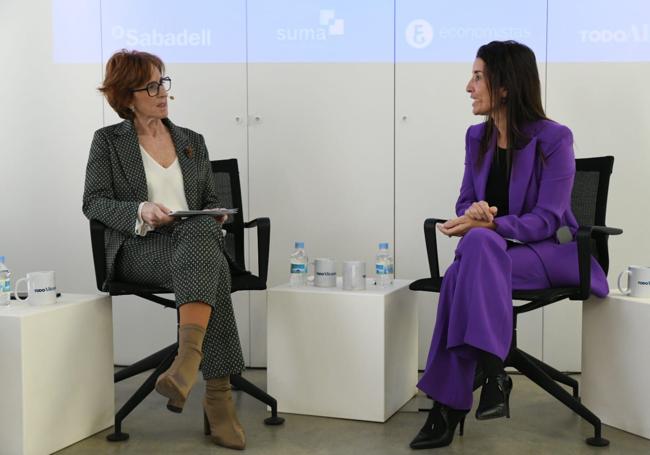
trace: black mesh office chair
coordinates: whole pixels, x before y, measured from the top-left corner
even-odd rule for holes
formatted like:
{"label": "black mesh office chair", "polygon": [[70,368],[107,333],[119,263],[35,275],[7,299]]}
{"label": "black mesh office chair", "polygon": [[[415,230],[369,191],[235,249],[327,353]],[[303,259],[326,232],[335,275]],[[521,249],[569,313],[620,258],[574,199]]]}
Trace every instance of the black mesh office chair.
{"label": "black mesh office chair", "polygon": [[[572,209],[580,226],[576,236],[578,247],[578,254],[580,283],[578,287],[553,288],[537,290],[513,291],[513,300],[522,300],[530,303],[514,307],[512,344],[505,365],[515,368],[594,426],[594,437],[585,439],[589,445],[600,446],[607,446],[610,442],[601,435],[601,420],[580,402],[579,386],[577,381],[518,348],[517,343],[517,316],[564,299],[584,301],[589,297],[591,284],[590,258],[593,254],[607,274],[609,264],[608,243],[608,236],[622,234],[622,229],[605,227],[608,188],[610,176],[613,168],[614,157],[607,156],[594,158],[576,159],[576,174],[572,194]],[[426,246],[431,277],[414,281],[409,289],[417,291],[439,292],[442,280],[439,269],[436,233],[436,224],[446,222],[442,219],[426,219],[424,225]],[[480,371],[475,381],[475,389],[483,383]],[[559,385],[559,383],[571,387],[572,395]]]}
{"label": "black mesh office chair", "polygon": [[[218,191],[219,199],[225,206],[239,208],[239,212],[230,218],[223,228],[226,232],[225,245],[231,259],[232,292],[243,290],[265,290],[268,268],[270,236],[270,219],[260,218],[244,223],[238,166],[236,159],[223,160],[212,161],[212,168]],[[129,433],[122,432],[121,424],[128,414],[154,390],[155,382],[159,375],[168,369],[177,353],[177,342],[115,373],[114,382],[118,382],[148,370],[155,369],[145,381],[118,411],[115,417],[114,432],[107,436],[108,441],[122,441],[129,438]],[[175,301],[158,295],[173,293],[172,289],[159,288],[133,283],[110,280],[107,284],[110,296],[135,295],[169,308],[176,309]],[[100,291],[106,278],[104,238],[105,225],[95,220],[91,220],[90,225],[93,256],[97,286]],[[268,425],[281,425],[285,420],[277,415],[277,403],[275,399],[239,375],[231,375],[231,383],[234,389],[247,393],[271,407],[271,416],[263,421]],[[244,228],[257,227],[259,276],[246,272],[244,256]]]}

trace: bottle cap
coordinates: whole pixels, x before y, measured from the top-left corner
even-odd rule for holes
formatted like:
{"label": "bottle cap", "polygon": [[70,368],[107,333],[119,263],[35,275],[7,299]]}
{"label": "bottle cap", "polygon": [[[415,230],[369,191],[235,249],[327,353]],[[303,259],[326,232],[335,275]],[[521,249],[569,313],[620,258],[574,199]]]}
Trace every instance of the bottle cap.
{"label": "bottle cap", "polygon": [[299,241],[295,242],[295,248],[299,248],[300,249],[304,248],[304,242],[300,242]]}
{"label": "bottle cap", "polygon": [[388,242],[382,242],[380,243],[379,244],[379,249],[388,249],[389,247],[389,246]]}

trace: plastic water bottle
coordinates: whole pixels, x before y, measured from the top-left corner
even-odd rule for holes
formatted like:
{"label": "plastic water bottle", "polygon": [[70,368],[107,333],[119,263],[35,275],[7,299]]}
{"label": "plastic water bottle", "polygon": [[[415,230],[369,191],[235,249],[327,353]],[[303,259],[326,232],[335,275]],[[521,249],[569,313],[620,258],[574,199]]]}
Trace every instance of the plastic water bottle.
{"label": "plastic water bottle", "polygon": [[292,286],[304,286],[307,281],[308,258],[305,252],[304,246],[304,242],[295,242],[295,249],[290,258],[290,279],[289,284]]}
{"label": "plastic water bottle", "polygon": [[10,270],[6,267],[5,262],[5,257],[0,255],[0,305],[8,305],[10,302],[11,280],[11,274]]}
{"label": "plastic water bottle", "polygon": [[376,257],[376,265],[375,269],[377,277],[377,286],[384,287],[391,285],[393,282],[393,260],[388,250],[389,246],[388,242],[379,243],[379,250]]}

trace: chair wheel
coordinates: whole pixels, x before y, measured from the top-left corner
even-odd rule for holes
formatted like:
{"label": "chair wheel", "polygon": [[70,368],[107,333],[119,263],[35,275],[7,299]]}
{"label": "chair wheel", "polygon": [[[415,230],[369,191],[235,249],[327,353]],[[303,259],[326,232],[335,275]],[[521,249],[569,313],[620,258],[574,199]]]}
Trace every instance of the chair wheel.
{"label": "chair wheel", "polygon": [[606,439],[601,437],[591,437],[586,439],[586,443],[589,445],[599,447],[604,447],[609,445],[609,440]]}
{"label": "chair wheel", "polygon": [[285,419],[281,417],[277,416],[272,416],[265,419],[264,422],[267,425],[274,426],[281,425],[284,423]]}
{"label": "chair wheel", "polygon": [[106,439],[111,442],[119,442],[123,441],[128,440],[130,436],[129,435],[128,433],[120,432],[116,432],[106,436]]}

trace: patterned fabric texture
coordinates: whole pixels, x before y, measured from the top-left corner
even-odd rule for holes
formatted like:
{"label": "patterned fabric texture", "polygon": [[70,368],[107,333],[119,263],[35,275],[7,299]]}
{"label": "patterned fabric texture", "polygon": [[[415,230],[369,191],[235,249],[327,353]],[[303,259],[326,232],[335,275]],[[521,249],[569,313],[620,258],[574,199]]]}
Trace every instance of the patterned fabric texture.
{"label": "patterned fabric texture", "polygon": [[[109,281],[115,277],[126,281],[174,288],[177,306],[194,301],[203,301],[213,308],[203,344],[204,359],[202,364],[203,376],[208,379],[240,372],[245,368],[230,295],[231,279],[220,225],[210,216],[202,216],[186,219],[140,237],[135,234],[138,204],[148,200],[147,184],[136,131],[132,121],[127,121],[100,129],[95,132],[88,160],[82,210],[88,219],[97,219],[108,227],[105,238],[107,275]],[[170,131],[183,175],[185,195],[190,210],[220,207],[206,146],[202,136],[188,129],[175,126],[170,120],[162,120]]]}
{"label": "patterned fabric texture", "polygon": [[224,242],[221,228],[211,216],[200,216],[187,219],[163,230],[150,232],[144,237],[136,237],[128,239],[123,243],[116,261],[116,278],[127,281],[169,288],[173,288],[177,305],[188,302],[201,301],[210,304],[213,308],[208,325],[203,345],[204,356],[201,368],[205,379],[209,379],[242,372],[244,365],[236,323],[230,296],[231,278],[229,267],[223,249]]}

